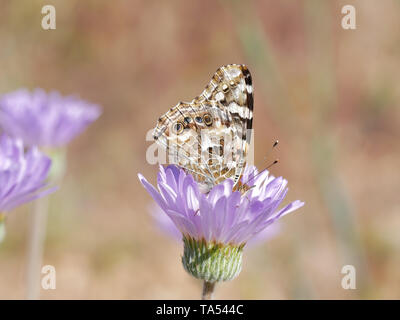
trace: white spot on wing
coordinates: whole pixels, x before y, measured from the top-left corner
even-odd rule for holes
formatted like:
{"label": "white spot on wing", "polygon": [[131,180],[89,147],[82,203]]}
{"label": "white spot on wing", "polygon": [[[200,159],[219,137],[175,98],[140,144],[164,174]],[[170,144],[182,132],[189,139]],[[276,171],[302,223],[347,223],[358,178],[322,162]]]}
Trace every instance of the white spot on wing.
{"label": "white spot on wing", "polygon": [[224,95],[222,92],[218,92],[215,96],[216,100],[219,101],[223,100],[225,96]]}
{"label": "white spot on wing", "polygon": [[251,119],[253,115],[252,116],[252,111],[246,107],[242,107],[235,103],[236,102],[231,102],[228,107],[229,112],[239,114],[239,116],[245,119]]}
{"label": "white spot on wing", "polygon": [[230,77],[236,77],[240,76],[241,72],[238,68],[230,68],[227,70],[227,74],[228,73]]}

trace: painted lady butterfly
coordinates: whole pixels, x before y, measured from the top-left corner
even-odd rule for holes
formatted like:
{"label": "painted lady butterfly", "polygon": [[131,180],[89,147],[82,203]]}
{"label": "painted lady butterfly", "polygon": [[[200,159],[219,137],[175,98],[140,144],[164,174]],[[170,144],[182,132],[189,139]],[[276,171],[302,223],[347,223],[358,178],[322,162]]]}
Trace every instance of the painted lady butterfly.
{"label": "painted lady butterfly", "polygon": [[228,178],[233,178],[236,189],[240,187],[239,182],[244,170],[250,142],[253,116],[253,91],[251,74],[245,65],[230,64],[222,67],[217,70],[203,92],[190,102],[180,102],[159,118],[158,122],[153,134],[156,142],[167,150],[171,162],[182,167],[191,174],[200,184],[202,191],[207,192],[215,185]]}

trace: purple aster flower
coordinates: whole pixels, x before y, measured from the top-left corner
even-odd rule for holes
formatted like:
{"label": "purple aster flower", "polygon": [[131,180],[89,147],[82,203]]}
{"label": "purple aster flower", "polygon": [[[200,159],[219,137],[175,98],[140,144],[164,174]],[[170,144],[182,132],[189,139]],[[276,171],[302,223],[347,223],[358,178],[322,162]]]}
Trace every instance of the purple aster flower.
{"label": "purple aster flower", "polygon": [[56,92],[47,93],[41,89],[37,89],[32,92],[22,89],[4,95],[0,97],[0,124],[6,133],[13,137],[21,138],[27,144],[32,146],[35,145],[42,147],[57,147],[65,145],[72,139],[83,131],[86,127],[100,116],[101,112],[99,107],[71,96],[64,97]]}
{"label": "purple aster flower", "polygon": [[166,235],[175,240],[178,241],[182,240],[182,234],[173,222],[157,204],[153,203],[149,207],[149,211],[154,220],[156,225],[160,231],[161,231]]}
{"label": "purple aster flower", "polygon": [[[172,239],[176,241],[182,241],[182,234],[174,223],[168,215],[156,204],[152,203],[149,207],[149,211],[154,220],[156,225],[160,231]],[[278,235],[281,230],[280,222],[278,221],[262,231],[257,234],[253,237],[247,242],[246,247],[250,247],[253,248],[263,244]]]}
{"label": "purple aster flower", "polygon": [[55,189],[46,189],[46,181],[51,165],[51,160],[36,148],[32,147],[24,151],[23,142],[19,139],[13,139],[4,134],[0,136],[0,220],[3,221],[6,213],[18,206],[43,196]]}
{"label": "purple aster flower", "polygon": [[157,203],[170,218],[182,234],[184,245],[184,253],[182,260],[184,267],[192,275],[209,283],[234,279],[240,273],[242,261],[242,251],[247,242],[256,236],[283,216],[301,207],[304,203],[297,200],[278,210],[287,192],[287,181],[281,177],[275,178],[266,170],[258,174],[256,167],[247,167],[241,180],[250,188],[245,192],[233,191],[233,180],[228,179],[215,186],[206,194],[200,192],[199,186],[192,176],[176,166],[169,166],[166,168],[160,167],[157,182],[158,189],[154,188],[140,173],[139,178],[143,185]]}

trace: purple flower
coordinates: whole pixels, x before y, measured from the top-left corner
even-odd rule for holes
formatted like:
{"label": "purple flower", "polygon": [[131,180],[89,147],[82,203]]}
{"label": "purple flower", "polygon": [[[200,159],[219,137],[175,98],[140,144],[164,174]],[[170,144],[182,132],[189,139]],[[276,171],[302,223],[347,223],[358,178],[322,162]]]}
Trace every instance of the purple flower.
{"label": "purple flower", "polygon": [[31,147],[24,152],[24,147],[21,139],[12,139],[4,134],[0,136],[0,216],[6,212],[11,210],[15,207],[33,200],[54,191],[54,189],[46,189],[46,181],[51,164],[51,160],[40,152],[37,148]]}
{"label": "purple flower", "polygon": [[100,116],[101,112],[99,107],[71,96],[65,97],[56,92],[47,93],[39,88],[32,92],[22,89],[1,96],[0,101],[0,124],[6,133],[13,137],[20,138],[27,144],[32,146],[35,145],[42,147],[57,147],[65,145],[72,139],[83,131],[86,127]]}
{"label": "purple flower", "polygon": [[275,178],[266,170],[258,174],[256,167],[247,167],[242,179],[251,189],[243,194],[238,191],[233,191],[233,181],[228,179],[215,186],[206,194],[200,192],[198,183],[192,177],[183,170],[171,165],[166,168],[160,167],[157,181],[158,191],[139,173],[139,180],[157,203],[169,217],[185,238],[208,243],[213,243],[240,247],[259,234],[283,216],[301,207],[304,203],[297,200],[278,210],[279,206],[287,193],[287,181],[281,177]]}
{"label": "purple flower", "polygon": [[149,211],[153,218],[157,227],[166,235],[173,239],[177,241],[182,240],[182,234],[173,222],[157,204],[153,203],[149,207]]}
{"label": "purple flower", "polygon": [[[182,234],[168,215],[156,204],[152,203],[149,207],[149,211],[153,218],[157,227],[166,235],[175,240],[178,241],[182,240]],[[248,241],[247,246],[252,248],[262,244],[268,241],[278,235],[281,230],[280,222],[278,221],[262,231],[257,234],[252,238]]]}

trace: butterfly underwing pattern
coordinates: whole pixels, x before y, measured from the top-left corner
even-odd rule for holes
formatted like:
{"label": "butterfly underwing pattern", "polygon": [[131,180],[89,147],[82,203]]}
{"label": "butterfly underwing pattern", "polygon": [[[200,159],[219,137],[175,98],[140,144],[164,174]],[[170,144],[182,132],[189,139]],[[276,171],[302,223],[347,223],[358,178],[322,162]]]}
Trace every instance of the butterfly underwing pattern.
{"label": "butterfly underwing pattern", "polygon": [[251,136],[253,113],[253,91],[251,74],[245,65],[230,64],[221,67],[215,72],[211,80],[202,93],[190,102],[180,102],[159,118],[157,125],[153,133],[154,140],[167,151],[169,161],[183,168],[197,180],[203,192],[207,192],[214,186],[228,178],[232,178],[236,187],[237,187],[246,164],[246,158],[248,153]]}

